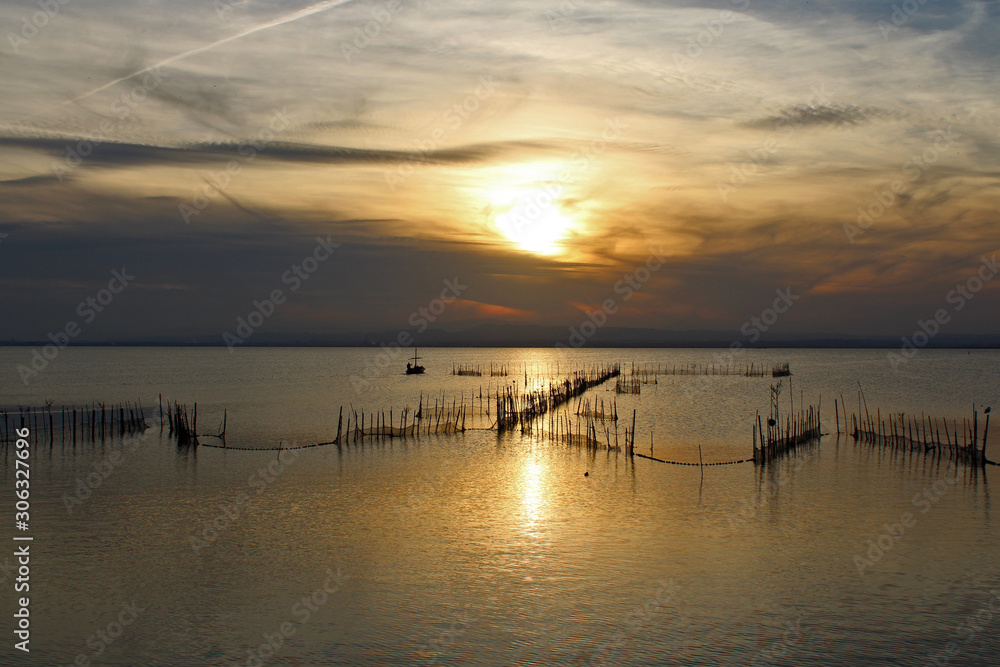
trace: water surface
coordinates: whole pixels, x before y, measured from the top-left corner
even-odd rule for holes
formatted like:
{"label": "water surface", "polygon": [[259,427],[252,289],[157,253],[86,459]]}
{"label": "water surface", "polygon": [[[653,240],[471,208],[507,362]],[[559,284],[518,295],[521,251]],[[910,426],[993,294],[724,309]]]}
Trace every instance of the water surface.
{"label": "water surface", "polygon": [[[970,417],[973,405],[996,405],[1000,354],[990,351],[924,351],[895,374],[880,351],[761,350],[744,352],[734,363],[791,363],[793,378],[783,380],[782,401],[821,403],[828,437],[763,470],[748,464],[701,469],[567,447],[539,434],[496,433],[482,417],[464,434],[287,452],[180,449],[154,426],[146,436],[89,445],[41,444],[32,451],[32,655],[5,649],[4,664],[71,664],[81,655],[96,665],[247,665],[255,662],[267,637],[280,644],[264,665],[692,665],[921,664],[956,641],[950,664],[995,665],[999,619],[989,595],[1000,588],[1000,546],[989,497],[993,467],[978,471],[928,457],[869,449],[834,433],[833,400],[844,398],[855,412],[859,381],[870,408]],[[214,430],[226,409],[228,446],[292,447],[332,440],[341,406],[386,411],[435,397],[466,399],[499,384],[533,384],[591,364],[711,364],[719,353],[712,350],[596,350],[421,349],[426,376],[404,376],[404,355],[372,374],[378,352],[366,349],[159,349],[69,348],[27,387],[9,373],[0,402],[7,406],[139,400],[154,414],[158,394],[199,407],[200,430]],[[615,396],[609,383],[584,395],[617,403],[620,415],[637,415],[637,450],[674,460],[730,460],[750,455],[752,415],[767,411],[771,378],[662,376],[636,396]],[[451,376],[452,362],[488,366],[492,360],[520,373],[500,378]],[[100,635],[132,601],[142,612],[103,650]],[[67,503],[96,469],[104,470],[116,450],[122,460],[81,503]],[[867,551],[908,514],[907,527],[880,555]],[[30,353],[26,348],[3,348],[0,367],[11,369]],[[2,475],[12,498],[14,461],[9,446]],[[1,598],[5,617],[13,613],[13,593]]]}

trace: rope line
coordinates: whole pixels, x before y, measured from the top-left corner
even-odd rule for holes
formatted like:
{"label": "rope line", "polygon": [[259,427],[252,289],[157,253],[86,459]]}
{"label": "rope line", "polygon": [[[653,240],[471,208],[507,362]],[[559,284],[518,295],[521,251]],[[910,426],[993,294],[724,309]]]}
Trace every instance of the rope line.
{"label": "rope line", "polygon": [[665,460],[638,453],[635,453],[635,456],[671,465],[694,466],[702,466],[706,467],[710,466],[731,465],[752,462],[754,459],[747,459],[730,461],[706,463],[692,462],[685,462]]}

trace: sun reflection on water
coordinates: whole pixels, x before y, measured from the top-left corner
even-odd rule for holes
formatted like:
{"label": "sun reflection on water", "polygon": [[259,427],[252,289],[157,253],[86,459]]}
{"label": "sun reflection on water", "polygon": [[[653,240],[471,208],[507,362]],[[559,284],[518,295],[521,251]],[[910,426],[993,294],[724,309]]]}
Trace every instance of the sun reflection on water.
{"label": "sun reflection on water", "polygon": [[534,537],[547,513],[547,467],[535,458],[525,460],[522,475],[522,502],[524,513],[526,530]]}

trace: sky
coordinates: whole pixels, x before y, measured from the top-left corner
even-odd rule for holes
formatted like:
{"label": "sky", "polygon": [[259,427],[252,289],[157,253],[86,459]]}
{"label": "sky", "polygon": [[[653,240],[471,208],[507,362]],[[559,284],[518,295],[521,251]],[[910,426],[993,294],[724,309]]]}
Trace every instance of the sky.
{"label": "sky", "polygon": [[910,334],[936,315],[948,334],[1000,332],[1000,284],[992,258],[999,250],[1000,156],[1000,2],[871,2],[539,0],[532,1],[330,0],[326,2],[54,0],[0,3],[0,341],[39,340],[77,324],[76,341],[223,335],[256,311],[257,331],[282,334],[414,329],[414,313],[433,312],[435,327],[489,321],[571,326],[602,309],[613,326],[734,331],[774,306],[777,292],[794,296],[769,325],[774,332],[867,335]]}

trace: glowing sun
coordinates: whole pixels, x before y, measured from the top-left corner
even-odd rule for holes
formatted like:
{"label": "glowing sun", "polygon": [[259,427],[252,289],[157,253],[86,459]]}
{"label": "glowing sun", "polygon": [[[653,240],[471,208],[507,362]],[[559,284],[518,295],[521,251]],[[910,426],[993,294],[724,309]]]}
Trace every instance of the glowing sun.
{"label": "glowing sun", "polygon": [[508,240],[523,249],[537,254],[554,255],[563,250],[561,242],[576,224],[572,216],[566,213],[561,199],[562,187],[558,185],[539,186],[535,184],[505,188],[494,188],[488,192],[492,221],[498,231]]}

